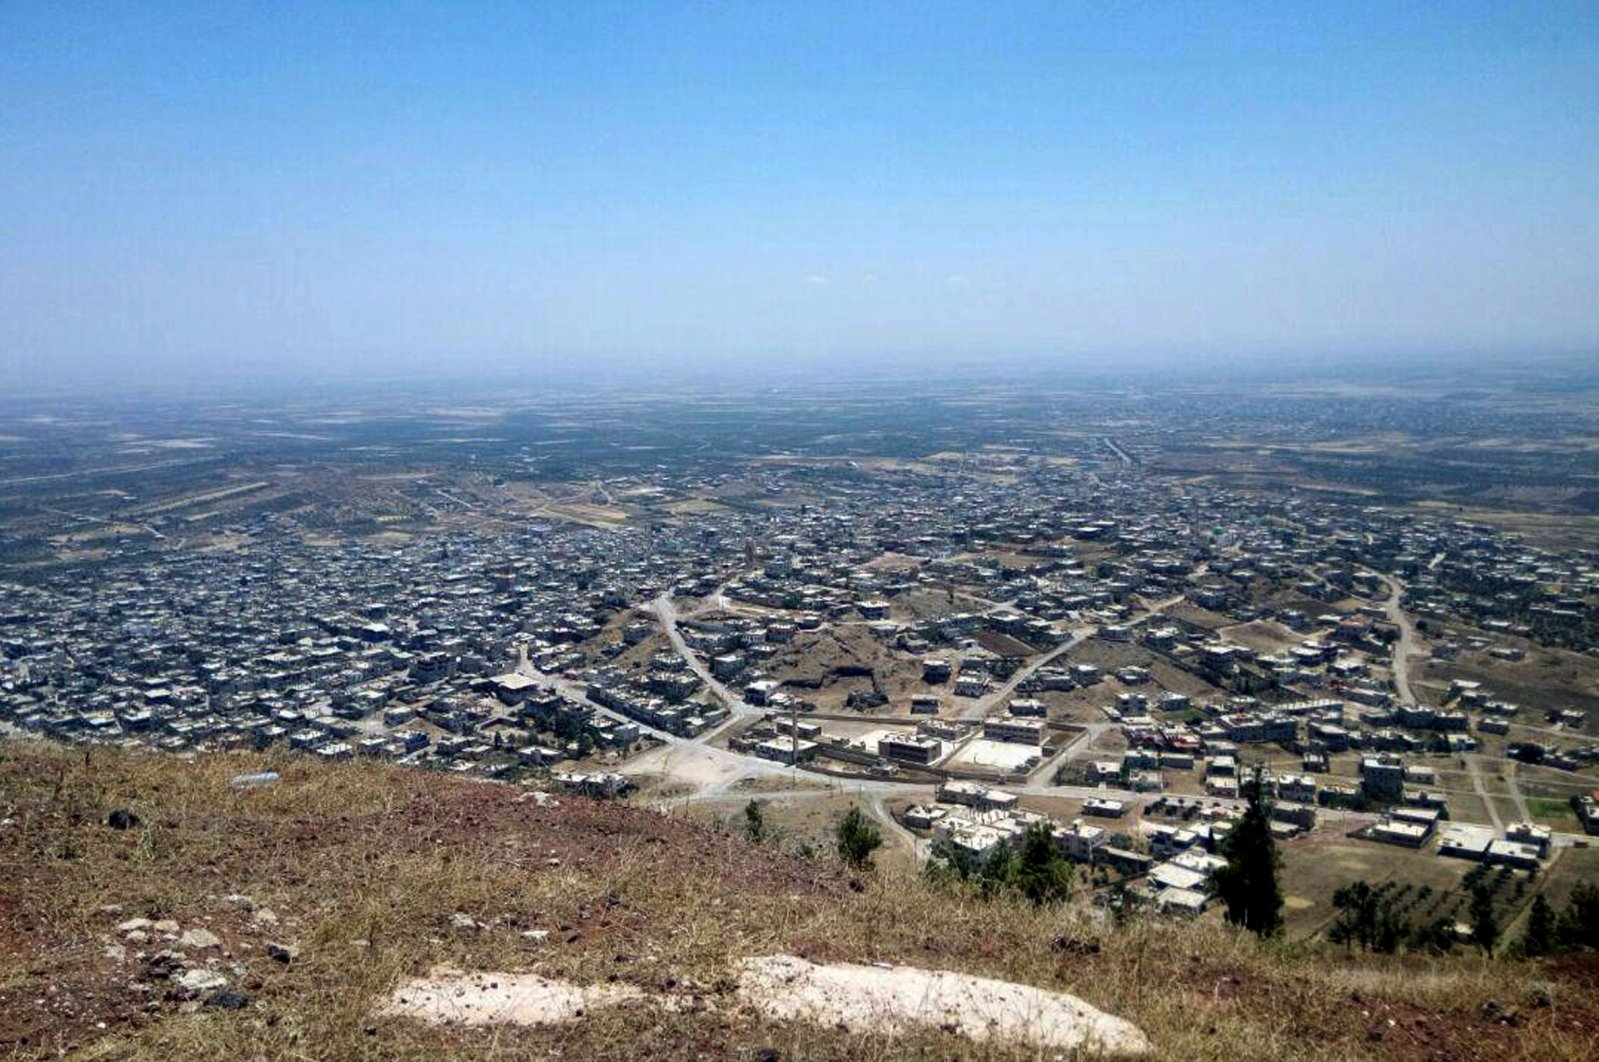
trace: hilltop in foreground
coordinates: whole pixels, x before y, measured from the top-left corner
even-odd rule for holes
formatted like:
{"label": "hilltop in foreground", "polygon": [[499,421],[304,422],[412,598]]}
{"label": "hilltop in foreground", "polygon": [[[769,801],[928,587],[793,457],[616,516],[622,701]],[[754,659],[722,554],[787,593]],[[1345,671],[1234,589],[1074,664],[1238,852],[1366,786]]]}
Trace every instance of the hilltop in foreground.
{"label": "hilltop in foreground", "polygon": [[[187,760],[112,751],[0,743],[0,1050],[31,1057],[72,1050],[82,1057],[408,1057],[727,1058],[1038,1057],[999,1022],[986,1037],[957,1021],[930,1026],[819,1023],[773,1002],[797,978],[877,977],[884,1000],[920,976],[904,966],[1017,982],[989,990],[1029,1001],[1064,991],[1125,1022],[1161,1058],[1591,1058],[1599,1048],[1599,970],[1586,955],[1538,965],[1457,956],[1367,958],[1318,945],[1265,945],[1215,922],[1111,921],[1085,906],[1038,908],[884,871],[855,874],[828,858],[808,859],[642,809],[381,766],[230,754]],[[419,985],[447,974],[493,997],[572,1002],[582,1013],[552,1024],[430,1023],[415,1016]],[[276,785],[236,790],[229,779],[262,768],[280,772]]]}

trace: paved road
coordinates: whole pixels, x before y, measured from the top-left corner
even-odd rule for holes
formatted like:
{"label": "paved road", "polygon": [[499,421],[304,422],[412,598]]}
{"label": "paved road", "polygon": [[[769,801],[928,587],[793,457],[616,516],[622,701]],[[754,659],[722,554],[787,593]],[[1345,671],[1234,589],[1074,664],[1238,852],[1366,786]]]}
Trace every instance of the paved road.
{"label": "paved road", "polygon": [[[1092,636],[1098,627],[1079,628],[1067,640],[1019,670],[1000,688],[980,698],[970,706],[959,713],[958,718],[967,721],[980,720],[1010,697],[1020,685],[1036,671],[1054,661]],[[1184,596],[1179,594],[1151,606],[1141,615],[1129,622],[1127,626],[1138,626],[1182,600]]]}
{"label": "paved road", "polygon": [[1067,640],[1018,670],[999,688],[979,698],[958,714],[958,718],[968,721],[980,720],[1010,697],[1018,687],[1040,668],[1046,666],[1080,644],[1094,633],[1094,628],[1085,628],[1074,632]]}
{"label": "paved road", "polygon": [[687,645],[678,628],[679,614],[669,592],[665,592],[646,605],[644,609],[656,615],[674,651],[684,658],[690,668],[701,680],[718,700],[736,716],[761,715],[763,710],[746,702],[713,676],[695,651]]}
{"label": "paved road", "polygon": [[1413,652],[1415,633],[1413,623],[1400,604],[1405,589],[1404,584],[1394,577],[1384,575],[1380,577],[1390,590],[1390,596],[1383,607],[1390,621],[1396,624],[1400,632],[1394,646],[1392,661],[1393,680],[1400,701],[1405,704],[1418,704],[1410,682],[1408,661]]}
{"label": "paved road", "polygon": [[1105,436],[1102,440],[1106,447],[1111,450],[1118,459],[1125,465],[1130,467],[1134,465],[1135,461],[1130,454],[1126,451],[1113,439]]}
{"label": "paved road", "polygon": [[718,747],[708,743],[734,722],[734,718],[691,739],[655,728],[607,707],[588,701],[585,687],[558,676],[544,675],[523,661],[516,670],[534,679],[546,689],[552,689],[612,719],[637,725],[641,732],[661,742],[661,746],[633,758],[623,765],[623,773],[636,774],[656,773],[671,774],[675,768],[688,774],[706,777],[700,792],[722,792],[740,780],[752,777],[781,777],[794,770],[776,762]]}
{"label": "paved road", "polygon": [[1093,744],[1100,734],[1116,727],[1117,724],[1106,722],[1088,723],[1084,730],[1059,750],[1057,754],[1041,763],[1028,777],[1029,785],[1047,783],[1058,766],[1066,762],[1081,759],[1090,752]]}
{"label": "paved road", "polygon": [[919,862],[930,852],[931,842],[920,838],[902,825],[889,811],[884,802],[883,793],[879,790],[867,794],[865,802],[869,810],[883,825],[886,836],[891,839],[897,840],[902,847],[906,848],[914,861]]}

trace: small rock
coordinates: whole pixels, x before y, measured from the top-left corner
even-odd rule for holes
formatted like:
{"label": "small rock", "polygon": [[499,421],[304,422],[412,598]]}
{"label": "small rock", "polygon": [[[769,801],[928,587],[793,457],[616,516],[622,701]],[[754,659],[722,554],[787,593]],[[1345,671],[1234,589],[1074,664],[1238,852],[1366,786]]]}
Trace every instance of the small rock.
{"label": "small rock", "polygon": [[134,813],[127,809],[115,809],[107,816],[107,825],[114,830],[126,830],[138,827],[142,824],[142,820]]}
{"label": "small rock", "polygon": [[133,930],[124,934],[126,941],[133,944],[141,944],[145,942],[149,939],[149,934],[143,930]]}
{"label": "small rock", "polygon": [[123,909],[120,904],[106,904],[98,908],[98,913],[113,916],[121,913]]}
{"label": "small rock", "polygon": [[298,959],[299,950],[295,945],[274,942],[267,945],[267,954],[272,960],[287,965]]}
{"label": "small rock", "polygon": [[1099,954],[1101,949],[1098,941],[1092,940],[1082,940],[1064,935],[1053,938],[1051,945],[1055,951],[1068,954],[1087,956]]}
{"label": "small rock", "polygon": [[145,975],[153,979],[162,979],[171,977],[184,969],[186,957],[181,953],[170,950],[162,950],[145,961]]}
{"label": "small rock", "polygon": [[1520,1023],[1520,1016],[1514,1007],[1507,1007],[1496,999],[1490,999],[1483,1004],[1480,1011],[1484,1018],[1501,1024],[1516,1025]]}
{"label": "small rock", "polygon": [[224,898],[224,902],[228,905],[237,909],[248,911],[255,911],[255,901],[250,896],[241,894],[233,894]]}
{"label": "small rock", "polygon": [[484,928],[483,924],[465,913],[457,912],[451,916],[451,924],[453,928],[459,931],[475,932]]}
{"label": "small rock", "polygon": [[275,912],[265,907],[255,911],[252,917],[252,925],[258,928],[275,926],[279,923],[279,919]]}
{"label": "small rock", "polygon": [[1549,982],[1533,982],[1527,986],[1523,994],[1524,1002],[1533,1007],[1544,1008],[1552,1006],[1554,1001],[1554,985]]}
{"label": "small rock", "polygon": [[105,947],[104,952],[105,957],[116,962],[121,962],[125,960],[127,956],[127,949],[123,946],[119,944],[110,944]]}
{"label": "small rock", "polygon": [[228,980],[221,974],[207,969],[194,969],[184,973],[176,979],[177,986],[186,993],[196,995],[225,988]]}
{"label": "small rock", "polygon": [[204,950],[222,947],[223,941],[219,936],[209,930],[202,928],[192,928],[182,933],[177,942],[180,947],[197,950]]}
{"label": "small rock", "polygon": [[128,934],[148,929],[152,924],[149,919],[141,918],[135,918],[122,922],[116,926],[116,932],[123,934]]}
{"label": "small rock", "polygon": [[165,919],[154,922],[149,926],[150,930],[157,933],[175,935],[180,932],[180,928],[179,923],[174,920],[169,919]]}
{"label": "small rock", "polygon": [[215,993],[205,1001],[205,1006],[228,1010],[238,1010],[243,1009],[249,1005],[250,999],[245,993],[225,989]]}
{"label": "small rock", "polygon": [[520,934],[522,938],[532,944],[543,944],[548,940],[549,934],[549,930],[539,929],[529,929]]}

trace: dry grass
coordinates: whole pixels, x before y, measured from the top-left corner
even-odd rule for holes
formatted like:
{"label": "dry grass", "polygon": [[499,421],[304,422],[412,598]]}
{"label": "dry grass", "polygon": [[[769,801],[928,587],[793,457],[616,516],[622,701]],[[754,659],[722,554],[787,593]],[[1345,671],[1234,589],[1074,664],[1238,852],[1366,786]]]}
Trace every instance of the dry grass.
{"label": "dry grass", "polygon": [[[82,1058],[589,1058],[752,1058],[769,1049],[784,1058],[1033,1057],[1015,1046],[970,1044],[938,1032],[894,1039],[764,1020],[732,1003],[727,974],[734,959],[783,951],[818,961],[883,961],[949,969],[1069,991],[1144,1028],[1163,1058],[1218,1059],[1401,1057],[1594,1058],[1598,1023],[1589,974],[1465,958],[1363,960],[1315,945],[1263,945],[1220,924],[1137,920],[1119,928],[1085,905],[1046,909],[977,899],[889,869],[857,878],[835,863],[752,847],[736,837],[629,806],[571,800],[543,809],[517,789],[365,764],[326,766],[299,759],[224,754],[191,762],[147,755],[0,744],[0,986],[0,1050],[34,1056],[70,1046]],[[562,1028],[463,1031],[372,1018],[373,1004],[399,981],[445,963],[472,970],[530,969],[585,984],[611,980],[700,995],[707,1009],[681,1014],[640,1006],[596,1013]],[[127,985],[141,974],[135,954],[119,963],[102,954],[117,921],[137,915],[208,926],[223,937],[250,1007],[185,1011],[168,1000],[147,1011]],[[1525,1011],[1521,1025],[1494,1024],[1478,1012],[1489,997],[1514,1002],[1525,982],[1557,980],[1557,1007]],[[258,933],[223,897],[242,892],[281,917],[278,929]],[[229,777],[268,766],[284,776],[274,788],[233,792]],[[297,941],[301,958],[283,967],[262,954],[268,939]],[[132,807],[145,825],[120,833],[102,825],[111,808]],[[458,912],[486,925],[466,932],[451,925]],[[548,942],[531,946],[521,930],[549,929]]]}

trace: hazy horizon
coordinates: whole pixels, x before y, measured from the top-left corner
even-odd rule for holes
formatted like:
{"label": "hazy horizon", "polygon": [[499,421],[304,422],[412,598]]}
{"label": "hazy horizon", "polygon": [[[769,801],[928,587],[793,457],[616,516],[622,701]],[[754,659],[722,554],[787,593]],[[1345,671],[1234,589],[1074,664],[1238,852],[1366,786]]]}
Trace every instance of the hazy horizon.
{"label": "hazy horizon", "polygon": [[10,5],[0,17],[0,367],[12,391],[254,381],[740,375],[1023,367],[1265,366],[1327,359],[1386,367],[1440,360],[1593,356],[1599,339],[1599,112],[1599,11],[1589,4],[1472,4],[1405,12],[1383,5],[1263,5],[1106,12],[1099,5],[753,5],[732,10],[591,3],[434,9],[410,4],[219,13],[200,5]]}

